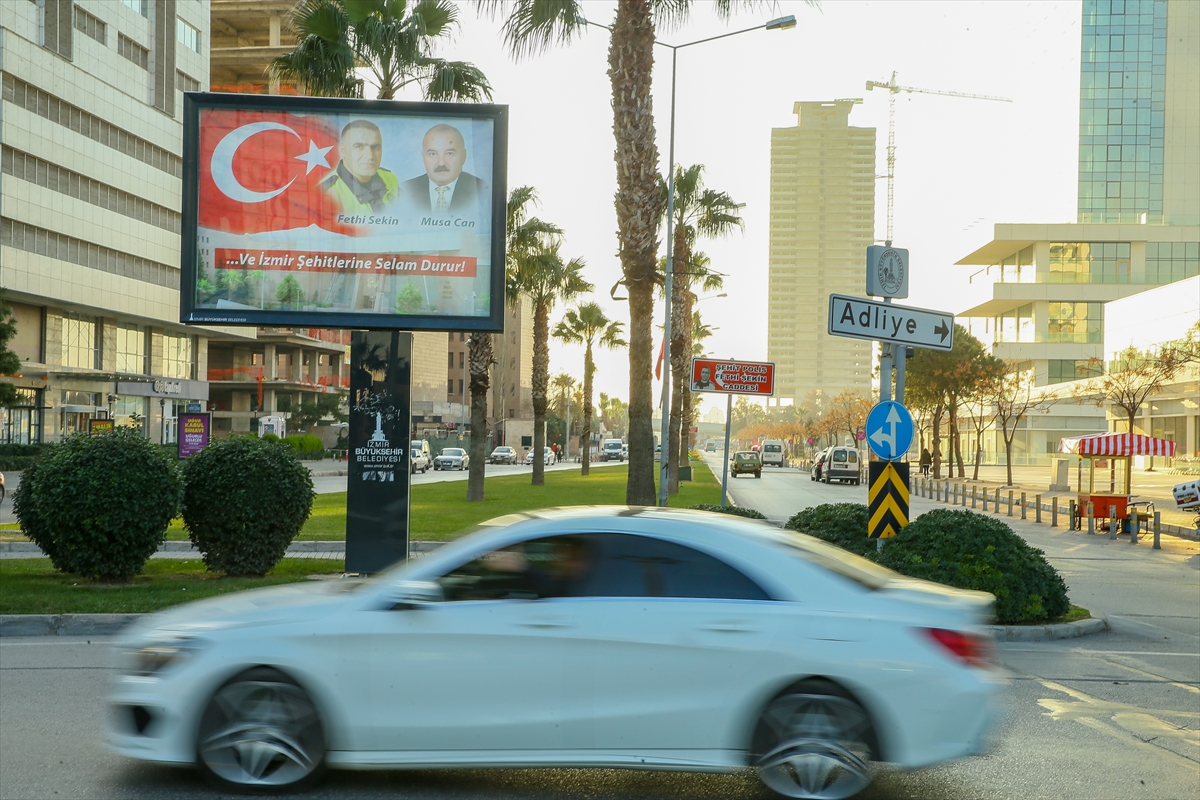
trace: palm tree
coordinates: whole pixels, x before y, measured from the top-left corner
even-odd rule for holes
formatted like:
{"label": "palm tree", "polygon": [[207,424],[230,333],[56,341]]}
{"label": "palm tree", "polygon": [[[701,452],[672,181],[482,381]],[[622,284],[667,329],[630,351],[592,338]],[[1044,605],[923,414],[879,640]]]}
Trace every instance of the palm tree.
{"label": "palm tree", "polygon": [[581,460],[581,475],[586,476],[591,472],[589,463],[591,423],[593,414],[592,395],[595,369],[593,350],[595,344],[612,349],[627,346],[627,342],[621,338],[622,323],[610,320],[596,302],[582,303],[577,309],[568,310],[553,332],[555,337],[569,344],[583,344],[585,348],[583,399],[583,425],[581,437],[585,444]]}
{"label": "palm tree", "polygon": [[540,245],[514,257],[509,253],[510,268],[506,273],[506,294],[510,302],[516,302],[522,294],[530,299],[534,311],[532,381],[532,398],[534,414],[534,449],[532,485],[544,485],[544,463],[541,456],[545,445],[545,419],[547,403],[549,356],[549,313],[558,299],[569,300],[594,288],[581,274],[584,264],[582,259],[564,260],[560,253],[561,238],[541,237]]}
{"label": "palm tree", "polygon": [[[491,382],[491,369],[497,362],[492,334],[474,331],[469,338],[469,369],[471,392],[471,416],[472,434],[467,499],[471,501],[484,501],[484,482],[486,459],[486,437],[483,433],[487,426],[487,395]],[[536,189],[521,185],[510,192],[506,212],[506,282],[516,274],[517,264],[529,258],[545,240],[562,235],[562,230],[554,224],[530,216],[530,207],[537,203]],[[502,401],[497,401],[495,406],[499,415]],[[517,299],[509,297],[509,302],[514,303]]]}
{"label": "palm tree", "polygon": [[[671,360],[672,386],[669,426],[668,473],[668,491],[678,493],[678,467],[687,466],[688,453],[682,444],[691,425],[690,369],[692,304],[694,300],[693,287],[699,285],[706,291],[720,290],[723,284],[721,276],[711,271],[708,257],[693,250],[700,237],[714,238],[727,236],[734,230],[744,230],[744,223],[739,212],[741,207],[727,193],[705,188],[703,181],[704,166],[697,164],[686,168],[676,167],[674,217]],[[660,178],[658,182],[664,209],[668,191],[667,182]]]}
{"label": "palm tree", "polygon": [[568,445],[570,438],[570,415],[574,389],[578,382],[574,377],[566,373],[558,373],[550,382],[558,392],[559,401],[556,412],[564,417],[564,456]]}
{"label": "palm tree", "polygon": [[290,22],[298,36],[294,50],[274,59],[268,68],[272,79],[300,85],[307,94],[334,97],[363,97],[363,83],[355,74],[356,68],[366,68],[379,88],[379,99],[391,100],[409,84],[418,84],[427,100],[463,100],[477,102],[491,98],[491,88],[483,72],[470,63],[433,57],[432,53],[435,43],[450,36],[457,26],[457,7],[448,0],[422,0],[409,4],[396,0],[300,0],[290,13]]}
{"label": "palm tree", "polygon": [[[632,506],[655,504],[652,377],[654,362],[652,327],[654,288],[657,282],[658,221],[662,213],[662,198],[657,189],[659,155],[657,149],[651,87],[656,23],[671,27],[685,22],[693,5],[692,0],[617,0],[616,16],[611,29],[608,70],[612,88],[618,191],[615,197],[619,242],[618,249],[630,306],[630,364],[629,439],[630,463],[626,499]],[[569,44],[587,25],[581,0],[477,0],[480,6],[493,14],[506,10],[502,33],[508,47],[516,58],[538,54],[557,44]],[[748,7],[760,4],[752,0],[716,0],[711,5],[721,19],[729,19],[735,6]]]}

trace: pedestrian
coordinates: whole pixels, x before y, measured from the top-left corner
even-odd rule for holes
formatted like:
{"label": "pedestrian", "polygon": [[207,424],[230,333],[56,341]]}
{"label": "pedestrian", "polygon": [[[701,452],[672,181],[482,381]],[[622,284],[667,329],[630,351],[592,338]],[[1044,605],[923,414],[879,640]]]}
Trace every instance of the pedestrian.
{"label": "pedestrian", "polygon": [[552,446],[553,462],[558,464],[559,458],[559,448],[556,442]]}
{"label": "pedestrian", "polygon": [[920,471],[923,476],[927,476],[929,475],[932,462],[932,456],[927,448],[923,448],[919,460]]}

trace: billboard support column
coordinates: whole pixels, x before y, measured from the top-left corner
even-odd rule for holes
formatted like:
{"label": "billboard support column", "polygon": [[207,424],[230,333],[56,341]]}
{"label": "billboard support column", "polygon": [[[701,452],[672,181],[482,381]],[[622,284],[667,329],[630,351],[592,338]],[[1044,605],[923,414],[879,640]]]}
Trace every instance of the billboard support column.
{"label": "billboard support column", "polygon": [[408,557],[411,459],[408,451],[411,423],[412,333],[397,331],[353,331],[351,341],[350,417],[348,426],[349,458],[346,540],[346,572],[351,573],[376,573]]}
{"label": "billboard support column", "polygon": [[730,451],[731,429],[732,394],[727,394],[727,407],[726,412],[723,462],[721,507],[727,506],[727,495]]}

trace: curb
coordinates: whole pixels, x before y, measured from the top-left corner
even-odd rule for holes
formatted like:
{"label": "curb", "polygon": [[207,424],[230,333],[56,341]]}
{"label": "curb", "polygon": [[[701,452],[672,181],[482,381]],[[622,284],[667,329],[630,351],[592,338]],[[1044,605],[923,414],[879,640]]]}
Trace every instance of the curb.
{"label": "curb", "polygon": [[143,615],[139,614],[62,614],[60,615],[0,615],[0,637],[60,636],[113,635]]}
{"label": "curb", "polygon": [[1109,626],[1105,618],[1091,618],[1068,623],[1034,626],[988,626],[995,636],[996,641],[1005,642],[1031,642],[1075,638],[1107,631]]}

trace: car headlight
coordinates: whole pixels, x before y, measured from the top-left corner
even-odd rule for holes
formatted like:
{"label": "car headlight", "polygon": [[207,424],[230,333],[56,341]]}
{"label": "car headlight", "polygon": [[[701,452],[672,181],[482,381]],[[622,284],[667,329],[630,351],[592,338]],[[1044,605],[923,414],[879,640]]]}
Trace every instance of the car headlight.
{"label": "car headlight", "polygon": [[130,674],[146,677],[154,675],[171,666],[180,664],[193,656],[205,644],[202,640],[191,637],[179,637],[153,642],[138,649],[127,650],[124,654],[124,671]]}

